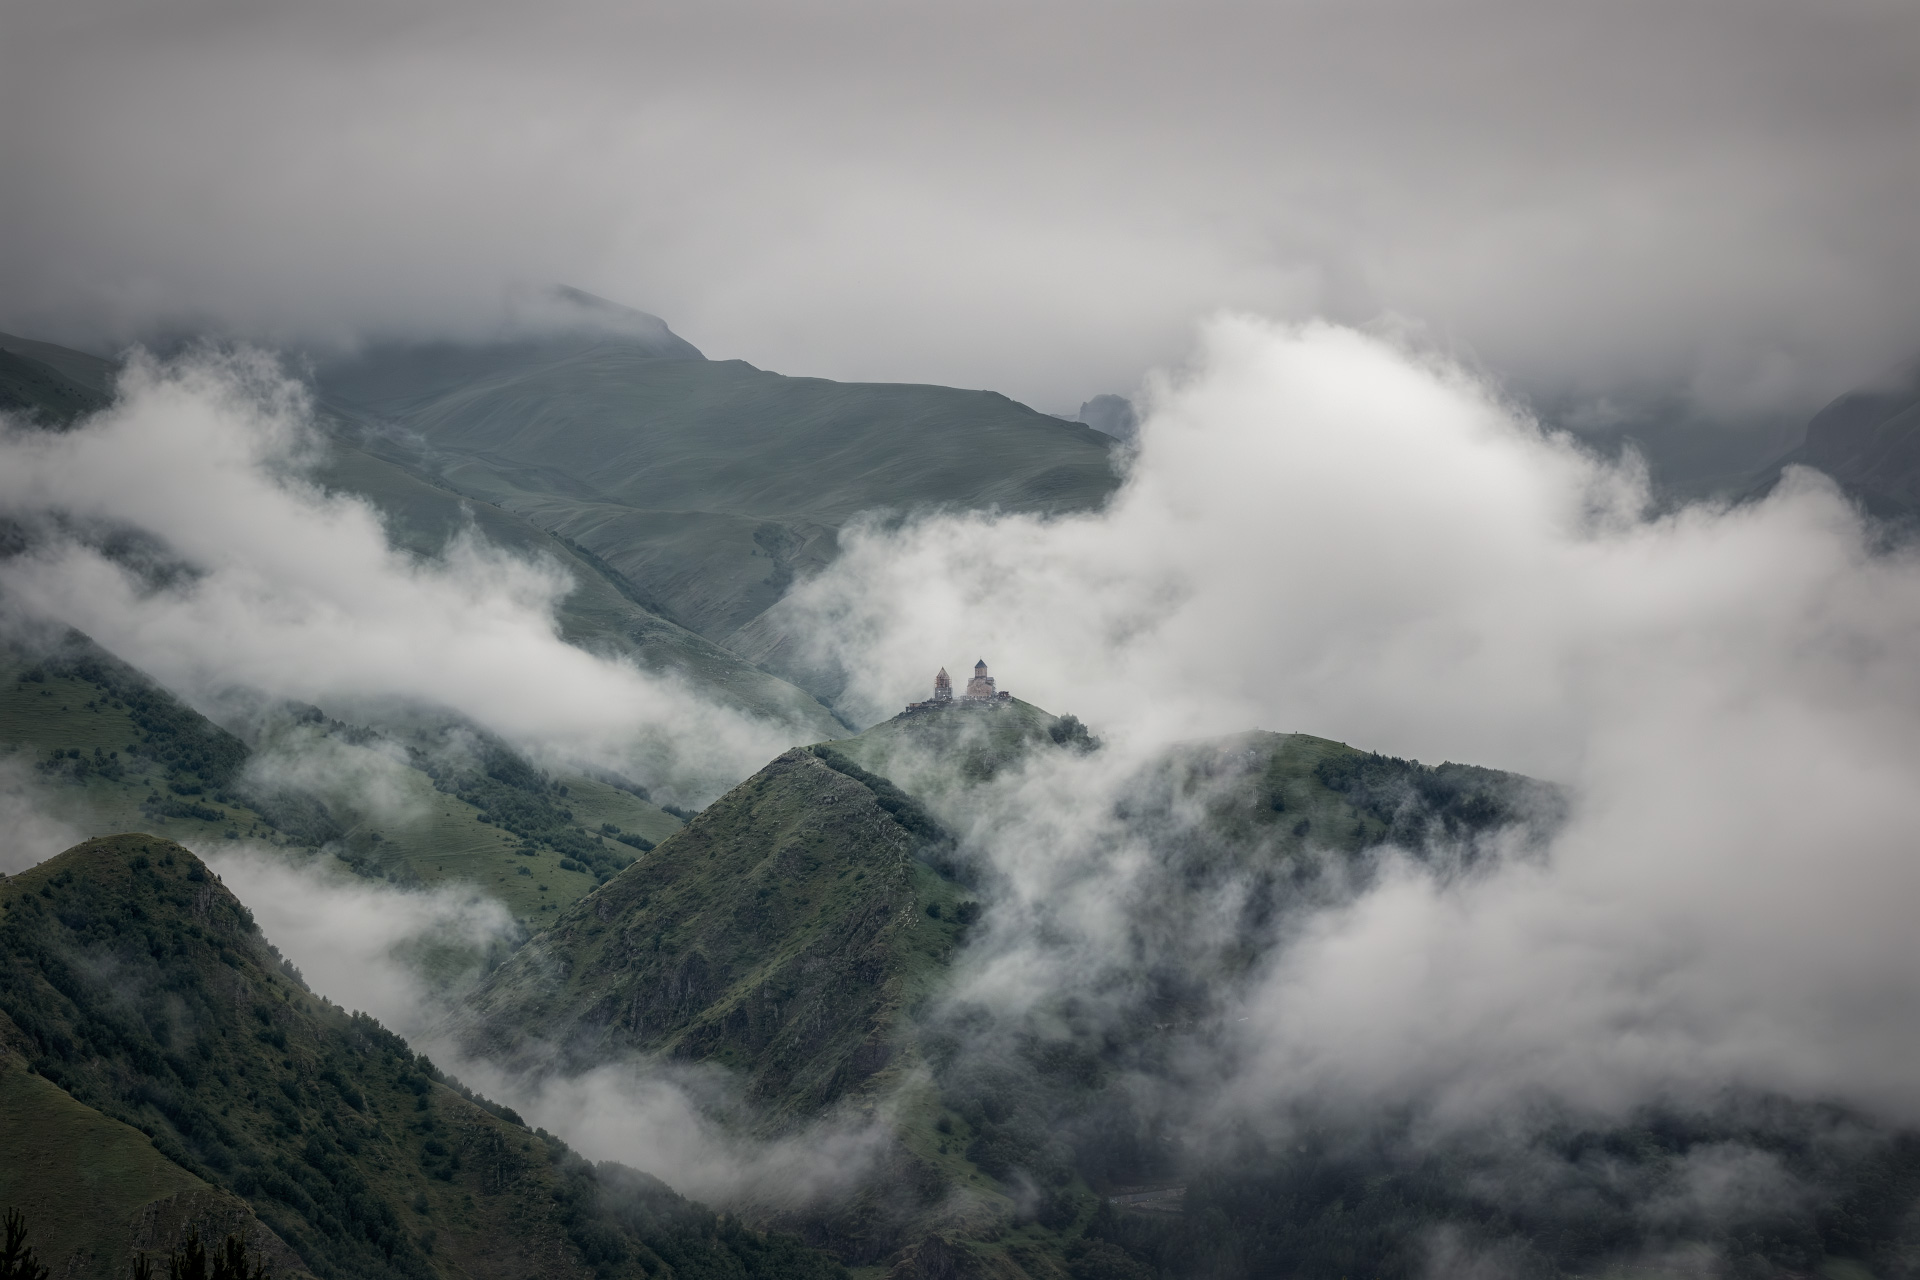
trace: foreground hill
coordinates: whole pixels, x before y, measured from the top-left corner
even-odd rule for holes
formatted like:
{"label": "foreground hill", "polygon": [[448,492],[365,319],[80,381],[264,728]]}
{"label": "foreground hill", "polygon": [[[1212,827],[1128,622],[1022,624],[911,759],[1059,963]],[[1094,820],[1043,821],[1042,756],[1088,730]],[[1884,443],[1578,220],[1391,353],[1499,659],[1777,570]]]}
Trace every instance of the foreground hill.
{"label": "foreground hill", "polygon": [[[512,1113],[471,1095],[367,1016],[348,1013],[313,995],[255,928],[250,912],[185,848],[145,835],[92,840],[0,884],[0,1027],[9,1057],[0,1072],[0,1177],[29,1203],[44,1248],[80,1258],[75,1274],[125,1274],[135,1247],[167,1247],[194,1223],[253,1232],[256,1246],[323,1277],[409,1277],[834,1276],[835,1265],[786,1238],[755,1233],[682,1200],[657,1181],[613,1165],[590,1166],[549,1135],[529,1132]],[[56,1194],[62,1180],[87,1186],[87,1194]],[[45,1184],[17,1171],[47,1169]]]}
{"label": "foreground hill", "polygon": [[124,1280],[136,1252],[164,1255],[195,1229],[208,1241],[241,1235],[250,1254],[267,1260],[276,1275],[293,1280],[310,1275],[298,1256],[256,1217],[245,1201],[200,1179],[158,1152],[145,1132],[83,1104],[30,1067],[22,1051],[33,1044],[4,1014],[0,1014],[0,1204],[23,1212],[32,1229],[31,1245],[55,1274],[91,1280]]}

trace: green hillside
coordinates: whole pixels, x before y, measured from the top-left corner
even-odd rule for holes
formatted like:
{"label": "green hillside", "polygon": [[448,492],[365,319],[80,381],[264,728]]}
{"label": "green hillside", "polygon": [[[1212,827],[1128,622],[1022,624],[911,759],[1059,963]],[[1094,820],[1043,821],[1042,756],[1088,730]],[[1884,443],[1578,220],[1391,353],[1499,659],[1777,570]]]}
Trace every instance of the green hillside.
{"label": "green hillside", "polygon": [[918,385],[843,383],[778,375],[738,361],[710,361],[623,336],[584,334],[482,346],[384,346],[318,369],[323,404],[359,429],[363,447],[533,522],[610,567],[646,606],[712,640],[759,659],[777,648],[777,638],[741,633],[795,580],[833,558],[838,530],[857,512],[943,506],[1060,512],[1097,506],[1116,486],[1108,438],[987,392]]}
{"label": "green hillside", "polygon": [[[51,816],[86,833],[97,834],[147,827],[179,839],[208,840],[246,836],[278,843],[318,842],[337,833],[328,816],[296,803],[251,805],[235,794],[248,753],[245,745],[140,675],[76,636],[50,653],[29,652],[17,646],[0,646],[0,757],[29,772]],[[261,812],[262,807],[278,813],[278,823]]]}
{"label": "green hillside", "polygon": [[[457,725],[462,741],[480,743],[478,756],[431,751],[329,718],[313,708],[289,712],[270,747],[346,765],[330,784],[324,769],[305,769],[300,790],[262,785],[247,772],[254,749],[75,633],[46,652],[0,646],[0,755],[26,774],[45,813],[86,836],[141,829],[197,844],[238,839],[284,847],[294,854],[323,848],[340,856],[342,866],[409,885],[472,882],[503,902],[520,922],[533,929],[683,824],[619,779],[536,770],[502,744]],[[354,764],[377,768],[388,794],[376,810],[360,792]]]}
{"label": "green hillside", "polygon": [[934,992],[977,907],[963,889],[916,856],[939,832],[880,779],[872,786],[829,763],[832,756],[817,749],[789,751],[701,813],[683,831],[572,908],[487,978],[454,1029],[466,1049],[517,1069],[570,1071],[636,1056],[725,1065],[743,1082],[752,1130],[773,1134],[848,1105],[863,1115],[884,1095],[904,1103],[911,1117],[880,1160],[889,1175],[830,1218],[799,1223],[854,1262],[874,1262],[899,1248],[912,1224],[930,1218],[981,1217],[983,1206],[945,1202],[954,1186],[973,1185],[1001,1208],[984,1210],[983,1225],[1005,1215],[1006,1201],[933,1129],[938,1116],[909,1012]]}
{"label": "green hillside", "polygon": [[[144,834],[93,840],[0,883],[0,1003],[14,1054],[30,1063],[30,1079],[14,1063],[0,1081],[8,1107],[0,1132],[0,1170],[38,1168],[52,1139],[80,1163],[76,1177],[95,1186],[87,1195],[36,1204],[38,1236],[55,1249],[84,1237],[116,1268],[127,1261],[126,1207],[189,1194],[243,1202],[320,1277],[829,1277],[835,1265],[787,1238],[764,1236],[686,1202],[653,1179],[612,1165],[590,1166],[549,1135],[529,1132],[512,1113],[473,1096],[372,1020],[316,998],[256,930],[250,914],[187,849]],[[111,1121],[138,1131],[172,1168],[157,1166]]]}
{"label": "green hillside", "polygon": [[897,1049],[888,1030],[917,985],[952,947],[956,925],[924,915],[924,903],[953,903],[957,892],[913,859],[917,836],[877,804],[871,791],[804,749],[783,754],[597,893],[572,907],[493,975],[474,1005],[470,1048],[518,1067],[559,1045],[562,1069],[594,1064],[637,1051],[723,1063],[744,1073],[754,1099],[787,1113],[816,1114],[887,1068]]}
{"label": "green hillside", "polygon": [[[1352,860],[1391,837],[1451,830],[1460,837],[1516,820],[1522,803],[1550,804],[1546,789],[1490,771],[1391,760],[1304,735],[1252,734],[1177,749],[1143,773],[1134,792],[1140,819],[1170,833],[1148,891],[1165,899],[1163,947],[1133,975],[1113,975],[1109,1018],[1093,1021],[1049,1005],[1037,1027],[999,1027],[945,998],[952,964],[994,891],[990,871],[948,833],[976,790],[1037,752],[1098,750],[1080,722],[1019,703],[902,715],[855,738],[789,752],[715,802],[683,830],[571,909],[489,977],[470,999],[457,1028],[467,1050],[524,1070],[572,1072],[633,1057],[713,1063],[733,1071],[754,1111],[744,1123],[774,1133],[848,1105],[867,1112],[884,1097],[892,1133],[885,1185],[807,1226],[850,1261],[871,1262],[938,1238],[956,1266],[992,1267],[1007,1275],[1049,1275],[1095,1212],[1094,1190],[1166,1176],[1166,1155],[1147,1144],[1117,1082],[1162,1060],[1218,1012],[1220,996],[1271,939],[1287,891],[1314,897],[1313,867],[1329,856]],[[1177,940],[1210,882],[1235,878],[1263,884],[1239,939],[1205,954],[1181,951]],[[1211,966],[1209,982],[1162,989],[1149,976],[1168,966]]]}
{"label": "green hillside", "polygon": [[[424,557],[439,554],[453,536],[473,528],[496,547],[555,563],[573,579],[574,589],[560,604],[557,618],[563,638],[582,647],[631,659],[644,669],[684,680],[716,702],[788,727],[795,741],[839,733],[844,726],[812,695],[661,615],[661,606],[646,600],[635,585],[584,548],[484,499],[453,490],[406,450],[384,457],[356,445],[356,432],[345,429],[333,443],[314,476],[322,486],[367,498],[380,510],[398,547]],[[109,403],[118,368],[115,363],[49,343],[0,335],[0,413],[16,413],[42,426],[61,427]],[[511,368],[542,365],[609,339],[604,328],[587,337],[485,347],[411,347],[394,375],[410,388],[443,386],[450,390],[493,375],[502,360]],[[626,312],[611,319],[635,331],[619,336],[620,350],[663,358],[677,351],[700,356],[651,317]],[[352,386],[366,394],[388,389],[372,357]],[[375,447],[391,443],[377,434],[367,442]]]}
{"label": "green hillside", "polygon": [[29,1067],[21,1050],[31,1042],[0,1013],[0,1179],[0,1205],[22,1211],[32,1231],[29,1242],[54,1274],[97,1280],[124,1280],[137,1252],[164,1255],[194,1230],[210,1241],[237,1234],[283,1278],[310,1275],[294,1253],[258,1220],[244,1201],[197,1178],[158,1152],[146,1133],[84,1105]]}

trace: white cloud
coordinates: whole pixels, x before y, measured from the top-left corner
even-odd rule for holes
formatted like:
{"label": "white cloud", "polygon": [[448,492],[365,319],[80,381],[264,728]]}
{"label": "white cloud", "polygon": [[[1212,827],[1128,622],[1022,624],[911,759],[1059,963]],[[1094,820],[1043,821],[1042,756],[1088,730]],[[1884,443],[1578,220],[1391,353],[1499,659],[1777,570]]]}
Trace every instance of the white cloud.
{"label": "white cloud", "polygon": [[[553,610],[573,584],[556,562],[510,556],[470,533],[456,538],[437,559],[416,559],[390,545],[376,509],[361,499],[317,489],[302,473],[319,448],[304,392],[260,355],[134,362],[115,406],[66,434],[13,429],[0,437],[0,512],[36,526],[42,535],[33,548],[0,564],[0,587],[19,608],[75,627],[204,708],[232,693],[261,694],[390,715],[406,707],[452,710],[524,747],[617,763],[662,784],[696,793],[730,783],[788,745],[792,730],[714,705],[684,683],[567,645],[557,633]],[[135,530],[183,570],[158,584],[100,549],[105,532]]]}
{"label": "white cloud", "polygon": [[251,910],[264,936],[295,964],[310,987],[345,1008],[368,1012],[402,1036],[415,1036],[426,1027],[449,990],[476,975],[488,949],[511,940],[518,931],[506,907],[473,886],[456,884],[430,889],[399,889],[353,876],[328,857],[293,862],[284,851],[222,841],[198,846],[194,849],[220,877],[225,887]]}
{"label": "white cloud", "polygon": [[1919,828],[1920,568],[1907,550],[1873,554],[1862,519],[1822,477],[1797,471],[1764,503],[1651,514],[1642,479],[1542,433],[1461,371],[1349,330],[1230,318],[1209,326],[1193,367],[1157,386],[1133,475],[1106,513],[1053,520],[968,514],[855,532],[841,561],[794,594],[788,619],[840,658],[875,713],[919,690],[933,666],[985,653],[1005,687],[1044,707],[1080,714],[1114,742],[1104,762],[1061,760],[1011,780],[967,817],[1010,894],[980,962],[1088,986],[1131,963],[1122,945],[1166,906],[1137,896],[1155,847],[1111,816],[1139,761],[1171,738],[1260,727],[1321,733],[1394,754],[1505,766],[1569,784],[1574,812],[1544,860],[1512,859],[1494,874],[1441,883],[1411,864],[1392,868],[1350,906],[1318,914],[1246,991],[1245,1067],[1227,1096],[1240,1115],[1310,1098],[1362,1106],[1415,1100],[1439,1117],[1475,1121],[1529,1099],[1610,1111],[1661,1098],[1706,1098],[1727,1084],[1849,1102],[1904,1121],[1920,1118],[1920,1093],[1903,1067],[1920,1049],[1920,933],[1910,927],[1920,876],[1909,833]]}

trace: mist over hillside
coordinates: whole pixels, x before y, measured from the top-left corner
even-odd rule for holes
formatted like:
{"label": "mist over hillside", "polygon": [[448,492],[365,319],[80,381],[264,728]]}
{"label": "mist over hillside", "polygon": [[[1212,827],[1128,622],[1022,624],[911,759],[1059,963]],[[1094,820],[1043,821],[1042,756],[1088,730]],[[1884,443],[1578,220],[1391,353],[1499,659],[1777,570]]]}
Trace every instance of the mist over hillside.
{"label": "mist over hillside", "polygon": [[713,5],[20,0],[0,10],[0,1224],[0,1275],[180,1280],[1265,1280],[1911,1280],[1920,1274],[1920,861],[1920,541],[1917,8],[1900,0],[1194,4]]}
{"label": "mist over hillside", "polygon": [[[258,353],[134,357],[104,405],[64,417],[26,411],[7,435],[10,807],[18,870],[78,837],[144,824],[200,849],[323,992],[415,1038],[467,1080],[585,1149],[868,1266],[1239,1276],[1277,1249],[1311,1272],[1358,1258],[1383,1274],[1413,1274],[1444,1253],[1539,1275],[1670,1255],[1780,1275],[1833,1259],[1894,1275],[1911,1245],[1899,1214],[1861,1197],[1920,1194],[1909,1178],[1911,956],[1904,849],[1915,692],[1899,661],[1920,584],[1907,546],[1805,467],[1741,504],[1672,505],[1638,468],[1536,424],[1458,366],[1357,331],[1237,320],[1209,327],[1190,365],[1156,382],[1122,473],[1094,443],[1083,498],[997,501],[1083,447],[1068,427],[987,397],[785,380],[600,330],[511,345],[373,350],[321,400]],[[637,513],[679,538],[706,519],[841,522],[830,552],[794,568],[749,626],[690,628],[648,593]],[[972,653],[992,655],[1008,704],[897,715]],[[871,432],[843,454],[698,448],[720,421],[738,432]],[[755,633],[783,637],[787,666],[833,706],[757,667],[740,648]],[[728,609],[756,605],[713,567],[681,575]],[[578,539],[580,514],[620,506],[600,551]]]}

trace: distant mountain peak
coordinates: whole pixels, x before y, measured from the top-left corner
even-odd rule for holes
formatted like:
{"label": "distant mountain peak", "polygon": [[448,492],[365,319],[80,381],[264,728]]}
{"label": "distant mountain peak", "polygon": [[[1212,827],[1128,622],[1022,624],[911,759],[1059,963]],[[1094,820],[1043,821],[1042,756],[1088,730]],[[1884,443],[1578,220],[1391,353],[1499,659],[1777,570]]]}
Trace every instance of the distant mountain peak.
{"label": "distant mountain peak", "polygon": [[677,334],[659,317],[567,285],[556,284],[518,291],[508,300],[513,329],[544,334],[591,333],[621,338],[638,343],[662,357],[705,360],[704,354]]}

